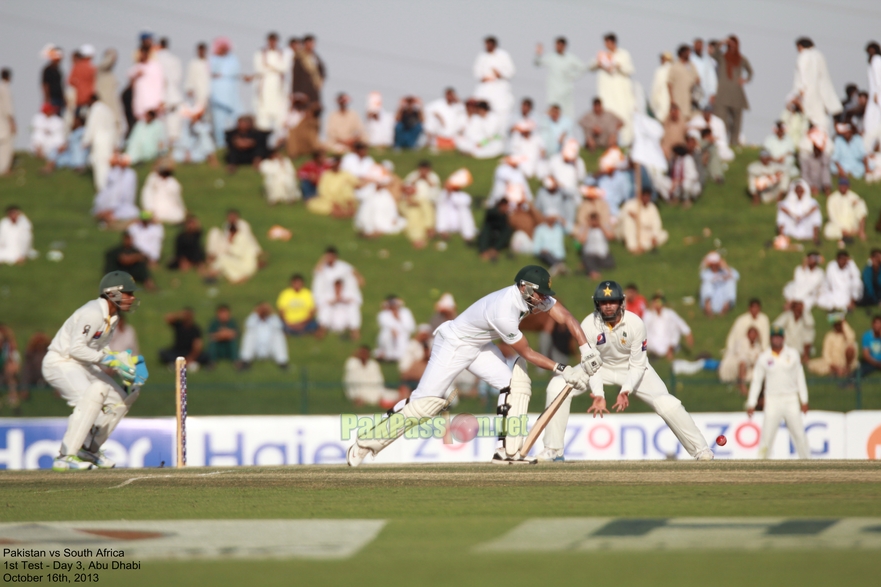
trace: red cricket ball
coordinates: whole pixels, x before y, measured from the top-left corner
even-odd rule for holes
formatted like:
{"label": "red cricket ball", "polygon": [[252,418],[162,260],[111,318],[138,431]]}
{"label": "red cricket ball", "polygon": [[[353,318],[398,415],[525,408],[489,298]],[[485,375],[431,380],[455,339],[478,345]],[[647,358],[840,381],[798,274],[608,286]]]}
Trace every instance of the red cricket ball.
{"label": "red cricket ball", "polygon": [[479,424],[477,418],[471,414],[463,413],[455,416],[450,424],[451,431],[453,439],[460,443],[465,443],[474,439],[479,431]]}
{"label": "red cricket ball", "polygon": [[719,446],[725,446],[727,443],[727,438],[723,435],[719,435],[716,439],[716,444]]}

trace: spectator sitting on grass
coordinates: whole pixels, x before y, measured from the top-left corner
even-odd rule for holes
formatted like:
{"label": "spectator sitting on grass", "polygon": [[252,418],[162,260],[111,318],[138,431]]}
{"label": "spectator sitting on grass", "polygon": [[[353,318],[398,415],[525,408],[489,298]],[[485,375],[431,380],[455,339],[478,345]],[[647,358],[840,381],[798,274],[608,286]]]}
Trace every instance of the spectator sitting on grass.
{"label": "spectator sitting on grass", "polygon": [[615,269],[615,261],[610,251],[608,240],[614,237],[612,232],[602,227],[599,213],[594,212],[589,215],[587,226],[578,226],[577,238],[581,244],[581,259],[585,274],[594,280],[601,280],[601,270]]}
{"label": "spectator sitting on grass", "polygon": [[513,229],[509,222],[508,215],[510,208],[508,200],[503,198],[497,203],[495,207],[487,210],[484,222],[478,237],[478,247],[481,260],[495,262],[498,258],[499,252],[508,248],[513,234]]}
{"label": "spectator sitting on grass", "polygon": [[231,283],[236,284],[245,282],[256,274],[259,267],[259,261],[262,250],[254,235],[248,222],[240,218],[238,210],[228,210],[226,221],[222,228],[212,228],[208,233],[206,250],[208,259],[208,266],[207,279],[213,280],[222,275]]}
{"label": "spectator sitting on grass", "polygon": [[379,332],[377,339],[377,347],[375,354],[379,360],[387,362],[398,362],[403,355],[409,340],[416,328],[415,320],[410,309],[406,307],[402,299],[393,294],[387,296],[377,317]]}
{"label": "spectator sitting on grass", "polygon": [[254,360],[263,359],[272,359],[280,369],[284,370],[288,368],[289,359],[288,348],[284,330],[284,325],[280,317],[274,314],[271,307],[268,303],[263,302],[257,305],[253,312],[246,319],[240,355],[243,368],[248,368]]}
{"label": "spectator sitting on grass", "polygon": [[6,402],[12,409],[14,415],[19,415],[19,407],[20,399],[18,391],[18,383],[21,367],[21,360],[13,330],[4,324],[0,324],[0,373],[1,381],[6,384],[7,390]]}
{"label": "spectator sitting on grass", "polygon": [[26,262],[32,248],[33,236],[32,224],[17,205],[9,205],[6,209],[6,214],[0,221],[0,264],[20,265]]}
{"label": "spectator sitting on grass", "polygon": [[652,298],[651,307],[646,310],[643,316],[646,329],[647,345],[647,350],[650,354],[673,361],[675,352],[679,349],[681,338],[685,336],[688,348],[694,348],[694,338],[691,330],[687,323],[673,310],[665,305],[666,301],[662,293],[656,293]]}
{"label": "spectator sitting on grass", "polygon": [[549,209],[544,218],[544,222],[536,227],[533,236],[533,251],[538,260],[549,267],[550,276],[569,273],[565,263],[565,233],[557,210]]}
{"label": "spectator sitting on grass", "polygon": [[193,308],[185,307],[182,311],[165,314],[164,320],[171,328],[173,332],[173,339],[172,346],[159,351],[159,359],[162,364],[168,366],[173,365],[177,357],[185,357],[188,368],[194,372],[198,371],[201,365],[210,366],[210,356],[205,352],[201,328],[196,324]]}
{"label": "spectator sitting on grass", "polygon": [[136,204],[137,192],[137,174],[130,166],[130,160],[127,155],[116,152],[112,155],[105,185],[94,197],[91,213],[98,221],[110,225],[117,223],[125,224],[139,216],[139,210]]}
{"label": "spectator sitting on grass", "polygon": [[330,158],[330,167],[321,173],[317,186],[317,196],[307,200],[306,205],[307,209],[314,214],[330,216],[337,218],[350,218],[354,216],[357,209],[357,202],[354,189],[360,184],[358,178],[350,172],[341,169],[341,158],[336,155]]}
{"label": "spectator sitting on grass", "polygon": [[127,141],[125,154],[129,157],[132,165],[136,165],[142,162],[151,161],[157,158],[164,149],[166,139],[164,123],[158,117],[156,110],[149,110],[143,120],[138,120],[132,129]]}
{"label": "spectator sitting on grass", "polygon": [[205,250],[202,244],[202,230],[200,222],[195,215],[189,214],[184,223],[183,230],[175,237],[174,257],[168,265],[168,269],[186,271],[193,268],[200,272],[204,267],[206,256]]}
{"label": "spectator sitting on grass", "polygon": [[164,228],[161,223],[154,222],[152,212],[146,210],[141,212],[140,221],[130,224],[126,231],[131,235],[133,244],[136,248],[147,256],[150,267],[155,267],[158,262],[161,255],[162,247],[164,236]]}
{"label": "spectator sitting on grass", "polygon": [[270,152],[268,157],[259,163],[259,170],[263,178],[263,187],[267,202],[271,205],[279,203],[290,203],[300,200],[302,196],[299,185],[296,179],[296,171],[290,159],[283,155],[281,149],[275,149]]}
{"label": "spectator sitting on grass", "polygon": [[174,162],[168,159],[164,159],[157,162],[155,170],[148,175],[141,192],[141,206],[143,210],[152,212],[155,221],[167,224],[180,224],[186,217],[186,207],[183,200],[181,183],[174,177]]}
{"label": "spectator sitting on grass", "polygon": [[133,356],[140,355],[140,349],[136,330],[129,324],[125,314],[120,314],[114,334],[108,346],[112,351],[119,352],[130,351]]}
{"label": "spectator sitting on grass", "polygon": [[321,177],[325,171],[331,167],[327,159],[323,150],[317,150],[312,153],[312,159],[301,165],[297,173],[300,183],[300,188],[303,200],[309,200],[318,194],[317,190]]}
{"label": "spectator sitting on grass", "polygon": [[430,356],[431,348],[432,328],[427,324],[420,324],[417,328],[415,335],[410,340],[398,363],[400,382],[399,392],[402,399],[409,397],[412,391],[416,389],[428,363]]}
{"label": "spectator sitting on grass", "polygon": [[208,346],[208,354],[213,365],[225,359],[233,363],[238,363],[238,340],[240,332],[236,321],[231,315],[230,307],[226,304],[222,304],[217,307],[215,316],[208,328],[209,339]]}
{"label": "spectator sitting on grass", "polygon": [[345,363],[343,380],[346,398],[351,401],[357,406],[365,405],[378,405],[383,409],[392,408],[398,400],[398,391],[386,388],[382,371],[378,362],[371,358],[371,351],[368,345],[361,345]]}
{"label": "spectator sitting on grass", "polygon": [[20,394],[20,399],[26,399],[29,390],[38,387],[48,387],[47,383],[43,377],[42,372],[42,363],[47,353],[51,340],[49,336],[43,332],[37,330],[28,341],[26,346],[21,381],[22,391]]}
{"label": "spectator sitting on grass", "polygon": [[701,283],[700,290],[700,303],[706,316],[725,315],[733,308],[736,301],[737,285],[739,274],[736,270],[728,266],[718,252],[712,251],[702,260],[700,274]]}
{"label": "spectator sitting on grass", "polygon": [[311,334],[317,330],[318,324],[315,319],[316,307],[312,292],[306,287],[304,277],[298,273],[293,275],[290,280],[290,286],[281,292],[276,301],[276,307],[283,322],[285,332],[290,335]]}
{"label": "spectator sitting on grass", "polygon": [[758,328],[750,327],[744,336],[736,338],[731,345],[726,348],[719,366],[719,378],[722,383],[736,383],[741,394],[745,396],[748,394],[748,384],[752,379],[753,370],[757,360],[762,351]]}
{"label": "spectator sitting on grass", "polygon": [[881,371],[881,315],[875,315],[872,320],[871,328],[863,334],[862,341],[862,353],[860,359],[860,368],[858,374],[858,378],[864,378],[872,373],[876,371]]}
{"label": "spectator sitting on grass", "polygon": [[854,330],[845,322],[845,312],[833,312],[828,315],[829,322],[833,325],[831,330],[825,334],[821,356],[810,360],[807,365],[810,372],[822,376],[847,377],[860,366]]}
{"label": "spectator sitting on grass", "polygon": [[225,137],[227,148],[226,160],[227,170],[231,173],[235,171],[237,166],[246,165],[252,165],[256,167],[268,154],[267,140],[270,133],[255,128],[253,116],[240,116],[237,121],[236,127],[226,132]]}
{"label": "spectator sitting on grass", "polygon": [[815,338],[815,324],[813,316],[809,311],[805,311],[805,305],[803,301],[796,299],[790,302],[789,309],[783,312],[773,323],[774,327],[782,328],[785,334],[786,344],[800,353],[802,363],[807,363],[811,355],[811,351]]}
{"label": "spectator sitting on grass", "polygon": [[156,289],[150,272],[148,257],[134,246],[132,237],[130,233],[124,232],[121,239],[121,244],[108,250],[105,254],[104,274],[116,271],[123,271],[129,273],[136,282],[142,284],[149,290]]}

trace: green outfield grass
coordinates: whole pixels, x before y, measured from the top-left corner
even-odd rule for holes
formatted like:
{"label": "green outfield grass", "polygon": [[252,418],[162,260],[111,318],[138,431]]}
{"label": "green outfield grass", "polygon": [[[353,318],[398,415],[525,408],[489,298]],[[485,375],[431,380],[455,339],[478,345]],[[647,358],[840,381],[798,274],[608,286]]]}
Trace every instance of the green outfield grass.
{"label": "green outfield grass", "polygon": [[[222,223],[226,208],[237,207],[252,225],[269,258],[269,265],[247,284],[207,286],[195,275],[158,270],[155,277],[160,290],[142,293],[143,303],[131,320],[139,334],[142,351],[151,366],[151,380],[132,412],[133,416],[172,415],[171,373],[156,365],[157,351],[172,341],[162,315],[188,305],[195,307],[199,323],[206,328],[218,303],[229,302],[240,325],[257,302],[274,300],[292,272],[309,274],[324,248],[331,243],[365,275],[363,340],[372,344],[377,333],[375,317],[382,299],[392,292],[404,298],[418,321],[427,321],[440,292],[452,291],[462,309],[482,295],[509,284],[517,270],[532,259],[523,257],[486,264],[478,260],[475,251],[454,238],[447,250],[414,250],[402,235],[366,241],[355,236],[350,222],[312,216],[302,205],[269,207],[261,195],[259,175],[252,169],[241,169],[231,177],[223,169],[182,165],[176,170],[188,208],[200,217],[206,229]],[[695,331],[696,349],[679,353],[682,359],[706,352],[718,357],[733,317],[706,319],[695,305],[685,305],[683,298],[698,295],[698,263],[705,253],[718,246],[741,275],[737,313],[745,311],[748,297],[761,297],[772,320],[782,309],[781,289],[802,257],[801,253],[769,251],[764,245],[773,237],[775,210],[771,206],[752,207],[745,195],[745,166],[757,156],[754,149],[745,149],[730,167],[725,185],[709,185],[703,197],[689,210],[661,205],[661,214],[671,241],[656,254],[632,257],[618,243],[611,246],[619,267],[605,275],[622,283],[636,282],[646,296],[659,289]],[[14,328],[21,348],[37,329],[52,335],[75,308],[94,296],[103,265],[103,252],[118,242],[118,233],[98,231],[88,214],[93,196],[91,177],[63,171],[46,178],[38,174],[39,162],[22,154],[11,177],[0,179],[3,203],[19,203],[35,225],[35,246],[43,256],[23,267],[0,266],[0,320]],[[357,343],[332,336],[320,342],[308,337],[290,340],[292,370],[282,373],[272,364],[258,364],[247,373],[235,373],[229,365],[190,375],[191,414],[265,413],[334,413],[349,409],[339,386],[342,363]],[[389,152],[373,156],[392,160],[401,176],[413,169],[419,159],[428,156],[442,178],[460,166],[469,166],[476,180],[470,191],[478,202],[489,192],[495,161],[477,161],[454,154]],[[692,410],[739,409],[743,400],[729,387],[713,383],[710,373],[697,379],[679,378],[676,391]],[[579,274],[553,280],[562,301],[580,318],[592,310],[590,297],[596,284]],[[856,391],[832,383],[811,385],[812,407],[847,411],[856,405]],[[22,408],[25,416],[66,415],[67,407],[44,390]],[[868,201],[870,226],[881,210],[881,187],[855,182],[853,188]],[[864,385],[863,408],[881,408],[881,378]],[[286,243],[268,241],[264,235],[276,222],[293,230],[294,238]],[[869,242],[849,247],[859,266],[863,264],[870,248],[880,241],[871,229]],[[868,328],[869,316],[861,310],[848,318],[858,335]],[[54,264],[44,258],[51,246],[61,247],[65,260]],[[815,311],[818,327],[817,349],[828,327],[820,311]],[[821,250],[828,260],[834,256],[835,243],[823,243]],[[176,229],[167,227],[165,253],[169,254]],[[666,361],[657,361],[656,368],[666,378],[670,369]],[[388,382],[398,379],[394,367],[385,367]],[[578,267],[575,251],[570,246],[568,264]],[[477,411],[484,405],[474,400],[463,407]],[[596,157],[587,156],[588,170],[596,169]],[[142,182],[149,169],[137,169]],[[12,414],[5,406],[0,415]]]}
{"label": "green outfield grass", "polygon": [[331,562],[301,560],[144,562],[140,571],[109,571],[101,574],[101,584],[133,586],[146,585],[552,585],[564,584],[693,586],[788,585],[875,585],[881,566],[878,550],[799,550],[747,552],[735,547],[730,550],[483,553],[474,548],[500,537],[529,518],[610,517],[636,518],[729,517],[748,522],[756,517],[837,518],[881,516],[881,471],[871,463],[841,462],[575,463],[506,469],[489,465],[366,467],[354,470],[343,467],[317,467],[115,471],[56,474],[49,472],[5,472],[0,490],[3,522],[210,519],[380,519],[388,521],[376,539],[350,558]]}

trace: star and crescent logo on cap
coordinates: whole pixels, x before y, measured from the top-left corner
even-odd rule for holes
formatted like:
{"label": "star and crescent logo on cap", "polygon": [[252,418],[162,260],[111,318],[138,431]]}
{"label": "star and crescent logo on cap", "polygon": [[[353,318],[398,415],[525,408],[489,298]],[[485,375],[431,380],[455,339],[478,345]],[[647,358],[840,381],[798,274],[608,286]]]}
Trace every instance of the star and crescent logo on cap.
{"label": "star and crescent logo on cap", "polygon": [[606,297],[610,297],[612,294],[612,289],[607,285],[603,292]]}

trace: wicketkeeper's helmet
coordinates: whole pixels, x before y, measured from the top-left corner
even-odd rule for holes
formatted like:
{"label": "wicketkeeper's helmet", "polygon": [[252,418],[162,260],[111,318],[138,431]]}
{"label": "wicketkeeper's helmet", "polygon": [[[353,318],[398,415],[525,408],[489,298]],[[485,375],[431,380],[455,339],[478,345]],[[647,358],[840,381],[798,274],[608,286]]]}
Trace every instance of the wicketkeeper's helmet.
{"label": "wicketkeeper's helmet", "polygon": [[[114,271],[105,275],[102,279],[99,285],[99,295],[107,299],[118,307],[122,299],[122,293],[132,293],[140,289],[130,274],[123,271]],[[136,300],[129,311],[133,311],[138,305]]]}

